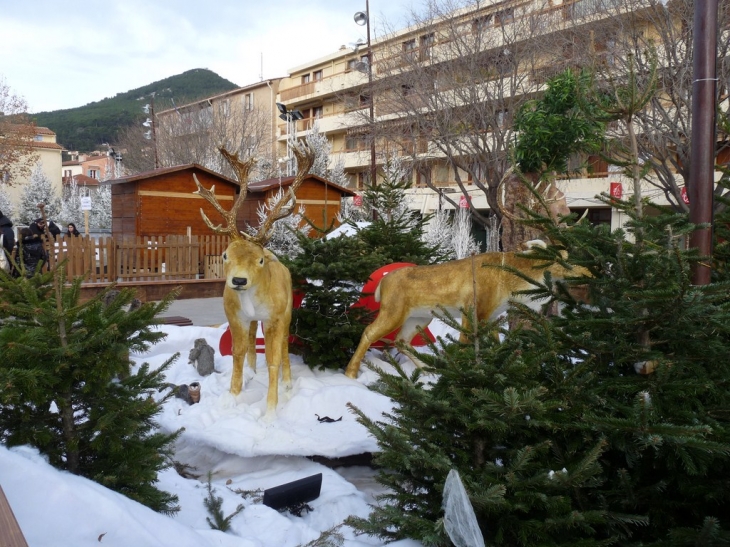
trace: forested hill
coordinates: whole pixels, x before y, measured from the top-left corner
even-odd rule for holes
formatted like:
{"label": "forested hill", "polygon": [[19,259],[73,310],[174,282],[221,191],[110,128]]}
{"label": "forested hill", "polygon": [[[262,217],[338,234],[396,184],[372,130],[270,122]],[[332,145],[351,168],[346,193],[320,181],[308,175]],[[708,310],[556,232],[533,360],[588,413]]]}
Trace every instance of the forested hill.
{"label": "forested hill", "polygon": [[173,103],[179,105],[235,89],[239,86],[206,69],[193,69],[130,91],[76,108],[39,113],[32,115],[38,125],[49,128],[57,134],[57,142],[69,150],[88,152],[98,148],[103,143],[114,143],[120,128],[144,121],[146,116],[141,108],[150,102],[150,94],[155,92],[155,111],[160,111],[171,107]]}

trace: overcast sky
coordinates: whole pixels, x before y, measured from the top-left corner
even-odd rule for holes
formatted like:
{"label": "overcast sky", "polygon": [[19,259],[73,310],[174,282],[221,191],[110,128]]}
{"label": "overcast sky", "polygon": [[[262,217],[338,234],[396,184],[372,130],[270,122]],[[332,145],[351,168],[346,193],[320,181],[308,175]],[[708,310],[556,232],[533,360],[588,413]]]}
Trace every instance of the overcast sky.
{"label": "overcast sky", "polygon": [[[14,93],[25,98],[32,113],[78,107],[196,68],[206,68],[242,87],[265,78],[286,76],[288,69],[338,50],[340,46],[366,37],[365,27],[357,26],[353,20],[354,12],[365,10],[365,0],[126,0],[99,2],[79,0],[0,0],[0,74]],[[420,0],[370,0],[371,32],[375,38],[386,24],[392,28],[401,28],[411,7],[420,5]]]}

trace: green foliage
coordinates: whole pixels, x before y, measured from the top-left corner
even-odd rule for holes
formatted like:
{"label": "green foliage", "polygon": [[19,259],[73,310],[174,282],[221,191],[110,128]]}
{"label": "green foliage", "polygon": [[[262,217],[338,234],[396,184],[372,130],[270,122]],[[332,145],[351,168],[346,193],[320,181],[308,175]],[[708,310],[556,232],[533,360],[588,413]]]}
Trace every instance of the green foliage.
{"label": "green foliage", "polygon": [[[701,259],[683,243],[692,228],[685,216],[653,207],[653,216],[636,215],[635,203],[613,201],[612,205],[631,219],[625,229],[613,231],[583,223],[567,230],[554,227],[549,235],[556,245],[537,253],[547,260],[555,260],[560,249],[568,249],[570,260],[589,269],[594,276],[586,281],[591,305],[575,300],[566,282],[553,283],[549,276],[529,294],[560,301],[563,313],[548,318],[520,304],[512,307],[522,326],[503,331],[501,344],[493,336],[500,324],[481,324],[477,336],[465,331],[467,343],[449,343],[432,355],[418,355],[428,368],[408,376],[395,364],[396,374],[381,373],[378,390],[393,398],[396,410],[381,421],[372,421],[355,408],[359,420],[375,435],[381,449],[375,460],[383,468],[378,481],[390,489],[368,519],[350,519],[355,528],[388,539],[411,537],[430,545],[449,545],[440,523],[442,489],[448,470],[455,467],[462,477],[488,545],[720,545],[727,540],[730,524],[730,439],[730,281],[725,277],[707,286],[691,286],[690,270]],[[656,368],[651,374],[637,374],[642,365]],[[642,231],[643,241],[635,244],[634,232]]]}
{"label": "green foliage", "polygon": [[215,530],[219,530],[225,532],[229,530],[233,518],[243,511],[245,505],[239,504],[235,510],[227,516],[224,516],[222,509],[223,498],[215,495],[215,490],[212,486],[212,475],[209,471],[206,488],[208,493],[207,497],[203,500],[203,504],[210,515],[206,520],[211,528]]}
{"label": "green foliage", "polygon": [[291,349],[300,353],[309,366],[338,369],[346,365],[359,341],[365,327],[372,319],[372,314],[364,308],[352,307],[361,297],[361,287],[378,268],[394,262],[431,263],[439,258],[438,251],[421,241],[424,221],[414,217],[404,204],[403,183],[386,181],[366,191],[365,203],[374,204],[378,214],[378,218],[365,228],[355,229],[355,235],[316,239],[299,236],[302,252],[287,264],[292,274],[294,288],[305,295],[301,307],[293,311],[291,333],[297,338]]}
{"label": "green foliage", "polygon": [[165,334],[151,329],[155,316],[169,305],[174,294],[159,303],[142,304],[138,309],[128,309],[134,295],[130,290],[123,290],[107,304],[103,301],[108,291],[86,302],[80,302],[81,278],[66,286],[61,268],[33,276],[13,278],[0,270],[0,386],[0,441],[10,446],[28,444],[37,447],[55,467],[86,477],[159,511],[174,512],[177,497],[156,489],[157,473],[168,466],[175,434],[157,432],[154,416],[160,412],[162,402],[152,397],[164,388],[164,373],[172,359],[155,371],[145,365],[130,375],[129,351],[145,351]]}
{"label": "green foliage", "polygon": [[340,532],[341,524],[330,528],[322,532],[319,537],[301,546],[302,547],[341,547],[344,543],[344,535]]}
{"label": "green foliage", "polygon": [[577,74],[569,69],[547,81],[547,89],[541,98],[526,103],[517,113],[514,120],[514,130],[518,132],[515,148],[515,161],[523,173],[568,172],[567,162],[571,155],[580,152],[597,152],[601,148],[604,126],[601,121],[595,121],[586,105],[580,105],[579,96],[591,80],[586,73]]}
{"label": "green foliage", "polygon": [[39,126],[47,127],[56,133],[58,141],[68,150],[91,151],[96,150],[103,143],[111,143],[116,142],[117,133],[120,128],[143,122],[144,116],[141,107],[149,101],[150,94],[155,93],[155,106],[157,111],[172,107],[172,100],[179,105],[238,88],[235,84],[206,69],[193,69],[130,91],[119,93],[115,96],[74,108],[49,112],[42,112],[32,116]]}

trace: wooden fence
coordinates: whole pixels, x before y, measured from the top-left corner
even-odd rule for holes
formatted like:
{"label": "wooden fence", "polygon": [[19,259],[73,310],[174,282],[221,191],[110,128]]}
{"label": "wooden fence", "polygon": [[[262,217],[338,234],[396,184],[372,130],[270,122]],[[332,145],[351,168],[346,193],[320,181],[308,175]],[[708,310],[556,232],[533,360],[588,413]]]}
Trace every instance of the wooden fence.
{"label": "wooden fence", "polygon": [[50,266],[54,267],[64,261],[68,279],[84,276],[87,283],[166,281],[176,280],[213,279],[222,277],[221,255],[228,244],[228,236],[139,236],[132,240],[117,242],[109,236],[97,239],[86,237],[64,237],[47,244]]}

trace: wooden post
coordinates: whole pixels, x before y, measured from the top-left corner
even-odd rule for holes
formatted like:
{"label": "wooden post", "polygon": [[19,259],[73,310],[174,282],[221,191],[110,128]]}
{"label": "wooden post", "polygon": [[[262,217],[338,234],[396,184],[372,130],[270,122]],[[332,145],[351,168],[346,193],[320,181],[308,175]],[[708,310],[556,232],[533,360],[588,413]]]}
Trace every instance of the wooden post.
{"label": "wooden post", "polygon": [[85,234],[87,237],[89,234],[89,211],[84,209]]}

